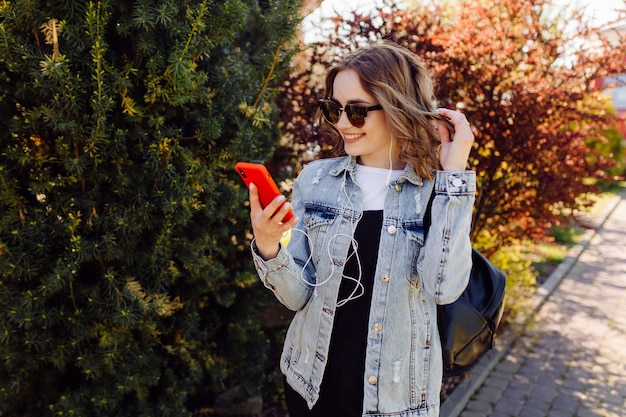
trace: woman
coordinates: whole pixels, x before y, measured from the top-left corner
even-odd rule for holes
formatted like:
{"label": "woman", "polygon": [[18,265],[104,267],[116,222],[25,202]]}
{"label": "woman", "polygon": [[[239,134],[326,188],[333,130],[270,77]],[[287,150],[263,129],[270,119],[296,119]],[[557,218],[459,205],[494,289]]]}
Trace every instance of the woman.
{"label": "woman", "polygon": [[[471,267],[470,221],[475,189],[475,172],[465,170],[474,138],[467,119],[459,112],[437,108],[431,81],[423,64],[408,50],[390,42],[381,42],[354,52],[327,73],[325,98],[319,101],[318,120],[322,128],[333,133],[343,156],[315,161],[306,166],[296,180],[292,195],[294,218],[282,224],[281,220],[290,207],[282,195],[262,210],[254,184],[250,188],[251,220],[255,238],[252,244],[253,259],[262,281],[284,305],[296,312],[286,336],[281,362],[290,417],[307,416],[438,416],[442,363],[435,305],[453,302],[466,287]],[[426,238],[423,231],[423,215],[433,188],[432,225]],[[279,243],[284,232],[293,229],[287,248]]]}

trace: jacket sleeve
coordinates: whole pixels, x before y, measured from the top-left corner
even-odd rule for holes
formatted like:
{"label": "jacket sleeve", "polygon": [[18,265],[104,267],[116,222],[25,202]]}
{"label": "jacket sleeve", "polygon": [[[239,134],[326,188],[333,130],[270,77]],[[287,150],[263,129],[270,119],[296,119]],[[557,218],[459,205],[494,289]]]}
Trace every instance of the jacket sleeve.
{"label": "jacket sleeve", "polygon": [[437,304],[448,304],[454,302],[462,293],[467,286],[472,265],[470,233],[471,226],[472,210],[475,198],[476,184],[475,171],[452,172],[444,171],[438,171],[435,180],[435,196],[432,203],[431,212],[431,224],[425,243],[418,260],[418,271],[421,271],[420,278],[426,295],[433,298]]}
{"label": "jacket sleeve", "polygon": [[302,195],[300,185],[304,170],[295,182],[292,194],[292,209],[299,220],[297,224],[291,231],[291,235],[287,247],[281,245],[277,255],[274,259],[265,260],[261,257],[256,249],[256,245],[254,239],[251,245],[253,261],[258,274],[264,285],[273,292],[277,299],[290,310],[296,311],[304,307],[313,292],[315,279],[315,270],[312,260],[310,248],[304,224],[304,206],[302,202]]}

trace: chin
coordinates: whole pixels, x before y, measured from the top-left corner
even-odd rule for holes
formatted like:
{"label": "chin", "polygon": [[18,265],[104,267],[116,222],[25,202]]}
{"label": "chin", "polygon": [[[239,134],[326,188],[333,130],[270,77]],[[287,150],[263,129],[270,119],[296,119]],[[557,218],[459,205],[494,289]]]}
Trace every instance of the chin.
{"label": "chin", "polygon": [[360,156],[362,152],[359,152],[359,147],[352,144],[348,144],[347,146],[344,142],[344,150],[346,153],[346,154],[351,156],[356,157]]}

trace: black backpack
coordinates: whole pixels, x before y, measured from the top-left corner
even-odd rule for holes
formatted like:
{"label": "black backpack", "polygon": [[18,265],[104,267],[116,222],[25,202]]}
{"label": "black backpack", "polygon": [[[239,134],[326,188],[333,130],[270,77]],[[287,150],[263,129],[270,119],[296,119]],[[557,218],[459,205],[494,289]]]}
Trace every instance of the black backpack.
{"label": "black backpack", "polygon": [[[504,274],[480,253],[472,248],[472,259],[473,263],[468,284],[462,295],[453,303],[446,305],[437,305],[438,315],[437,321],[442,347],[444,377],[458,376],[469,370],[482,356],[486,352],[494,347],[496,330],[502,318],[504,305],[506,278]],[[426,237],[431,223],[431,212],[432,202],[435,193],[433,189],[424,218],[424,233]]]}

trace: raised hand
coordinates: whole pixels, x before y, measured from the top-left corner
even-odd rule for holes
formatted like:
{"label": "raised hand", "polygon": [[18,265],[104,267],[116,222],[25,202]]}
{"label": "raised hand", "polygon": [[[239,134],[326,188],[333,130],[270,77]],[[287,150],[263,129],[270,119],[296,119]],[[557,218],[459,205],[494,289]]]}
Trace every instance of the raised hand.
{"label": "raised hand", "polygon": [[439,108],[438,112],[449,120],[454,127],[454,135],[452,138],[450,132],[443,123],[438,123],[437,127],[441,141],[440,160],[443,170],[450,171],[462,171],[466,170],[467,162],[474,140],[474,136],[469,123],[464,115],[460,112],[443,108]]}

